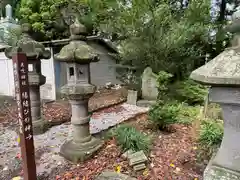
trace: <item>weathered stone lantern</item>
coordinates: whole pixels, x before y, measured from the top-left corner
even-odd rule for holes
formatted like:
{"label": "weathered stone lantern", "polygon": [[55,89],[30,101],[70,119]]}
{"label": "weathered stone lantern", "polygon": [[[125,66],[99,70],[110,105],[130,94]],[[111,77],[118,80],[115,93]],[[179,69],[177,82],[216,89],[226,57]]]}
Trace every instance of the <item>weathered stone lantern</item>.
{"label": "weathered stone lantern", "polygon": [[48,122],[44,120],[43,119],[41,115],[40,89],[41,85],[45,84],[46,80],[46,77],[41,74],[41,59],[48,59],[52,56],[51,55],[50,51],[46,50],[44,46],[40,43],[32,39],[29,35],[29,34],[31,30],[31,25],[27,23],[23,24],[22,25],[22,33],[23,33],[22,37],[17,43],[16,47],[11,47],[6,49],[5,51],[5,55],[9,58],[11,59],[13,54],[17,52],[18,48],[21,48],[24,53],[26,53],[28,64],[28,74],[29,84],[30,98],[31,112],[33,127],[33,133],[36,134],[40,134],[45,132],[48,128]]}
{"label": "weathered stone lantern", "polygon": [[67,159],[74,162],[83,161],[89,157],[95,152],[102,146],[102,141],[95,138],[91,136],[89,124],[90,118],[88,111],[88,103],[89,99],[94,93],[96,89],[94,85],[90,84],[90,63],[99,61],[99,57],[96,53],[94,49],[92,48],[85,42],[87,33],[86,28],[76,20],[76,22],[70,26],[71,37],[70,38],[71,40],[69,44],[63,47],[59,54],[55,56],[55,59],[67,63],[67,84],[61,88],[61,92],[67,96],[71,105],[72,112],[71,123],[73,127],[73,139],[63,144],[60,150],[60,154]]}
{"label": "weathered stone lantern", "polygon": [[[228,29],[235,34],[235,42],[232,47],[228,48],[223,52],[205,65],[192,72],[190,77],[194,80],[211,86],[209,93],[209,101],[214,102],[220,104],[223,112],[224,124],[224,136],[220,147],[216,155],[212,159],[206,169],[204,173],[204,180],[240,180],[240,145],[239,141],[240,137],[240,43],[240,39],[238,34],[240,29],[235,27],[240,26],[239,20],[239,16],[235,17],[239,12],[234,15],[233,23]],[[238,41],[236,41],[237,37]]]}

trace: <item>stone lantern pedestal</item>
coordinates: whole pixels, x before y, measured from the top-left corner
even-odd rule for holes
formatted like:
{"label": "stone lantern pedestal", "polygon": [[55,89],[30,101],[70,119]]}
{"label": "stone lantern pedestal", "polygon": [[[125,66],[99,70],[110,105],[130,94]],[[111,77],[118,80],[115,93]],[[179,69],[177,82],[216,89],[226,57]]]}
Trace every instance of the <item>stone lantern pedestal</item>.
{"label": "stone lantern pedestal", "polygon": [[96,151],[100,149],[103,144],[102,141],[91,136],[89,124],[90,120],[90,116],[88,110],[88,102],[90,97],[95,93],[96,87],[90,83],[90,63],[100,60],[94,49],[91,48],[86,42],[86,28],[76,20],[74,24],[70,26],[71,37],[70,38],[71,40],[69,44],[63,47],[59,54],[55,56],[56,60],[62,61],[67,63],[67,84],[61,88],[61,93],[62,93],[68,96],[72,111],[71,123],[73,128],[73,139],[64,143],[61,147],[60,154],[67,159],[75,163],[84,161],[93,155]]}
{"label": "stone lantern pedestal", "polygon": [[6,49],[5,52],[6,57],[10,58],[11,59],[13,54],[20,48],[25,53],[26,53],[28,64],[28,72],[29,86],[30,98],[31,112],[33,128],[33,132],[35,135],[38,134],[44,133],[48,128],[48,122],[42,119],[41,112],[40,89],[40,86],[46,83],[46,77],[41,74],[41,59],[48,59],[52,56],[51,55],[50,51],[46,50],[44,46],[40,43],[32,39],[29,35],[31,28],[30,24],[26,23],[22,25],[22,30],[23,34],[21,39],[17,42],[17,46],[15,47],[11,47]]}
{"label": "stone lantern pedestal", "polygon": [[215,157],[211,161],[205,171],[204,176],[204,180],[219,180],[217,179],[235,180],[240,179],[240,172],[239,174],[240,166],[240,143],[237,143],[240,137],[240,103],[239,99],[240,95],[240,87],[211,87],[209,94],[209,100],[216,103],[220,104],[222,109],[224,121],[224,136],[220,147]]}
{"label": "stone lantern pedestal", "polygon": [[228,49],[227,49],[207,64],[192,72],[191,77],[192,79],[207,85],[211,85],[209,96],[209,101],[217,103],[221,105],[223,113],[224,123],[224,136],[222,141],[221,146],[217,153],[215,157],[213,157],[205,171],[204,176],[204,180],[240,180],[240,143],[237,142],[240,138],[240,67],[240,48],[233,47]]}

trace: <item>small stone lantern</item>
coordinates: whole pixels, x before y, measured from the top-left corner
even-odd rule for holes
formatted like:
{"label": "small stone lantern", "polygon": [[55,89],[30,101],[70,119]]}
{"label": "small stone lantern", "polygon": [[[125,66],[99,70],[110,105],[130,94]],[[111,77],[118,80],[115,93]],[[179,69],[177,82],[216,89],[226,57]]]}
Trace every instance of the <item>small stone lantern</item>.
{"label": "small stone lantern", "polygon": [[22,25],[22,33],[23,33],[22,37],[17,43],[16,47],[11,47],[6,49],[5,52],[6,57],[12,59],[12,55],[17,52],[17,51],[20,47],[24,53],[26,53],[28,64],[28,74],[29,84],[30,98],[31,112],[33,127],[33,131],[34,135],[44,133],[48,128],[48,122],[44,120],[43,119],[41,115],[40,89],[41,85],[45,84],[46,80],[46,77],[41,74],[41,59],[48,59],[52,56],[51,55],[50,51],[46,50],[44,46],[40,43],[32,39],[29,35],[29,34],[31,30],[31,25],[27,23],[23,24]]}
{"label": "small stone lantern", "polygon": [[94,49],[92,48],[85,42],[87,33],[86,28],[76,20],[75,23],[70,26],[71,37],[70,38],[71,40],[69,44],[63,47],[59,54],[55,56],[55,59],[67,63],[67,84],[61,88],[61,92],[67,96],[71,105],[72,112],[71,123],[73,127],[73,139],[63,144],[60,150],[60,154],[67,159],[73,162],[82,162],[88,158],[102,146],[102,141],[95,138],[91,136],[89,123],[91,117],[88,111],[88,103],[89,99],[94,93],[96,89],[95,85],[90,84],[90,63],[99,61],[99,57],[96,53]]}
{"label": "small stone lantern", "polygon": [[238,34],[240,29],[235,27],[240,26],[239,21],[239,16],[235,17],[240,12],[236,12],[234,17],[233,22],[228,29],[235,34],[235,40],[232,47],[228,48],[227,49],[205,65],[192,72],[190,78],[201,83],[206,84],[211,86],[209,93],[209,101],[214,102],[220,104],[223,112],[224,126],[224,136],[222,140],[221,146],[218,151],[216,155],[212,159],[206,169],[204,173],[204,180],[240,180],[240,145],[239,141],[240,137],[240,43],[240,39]]}

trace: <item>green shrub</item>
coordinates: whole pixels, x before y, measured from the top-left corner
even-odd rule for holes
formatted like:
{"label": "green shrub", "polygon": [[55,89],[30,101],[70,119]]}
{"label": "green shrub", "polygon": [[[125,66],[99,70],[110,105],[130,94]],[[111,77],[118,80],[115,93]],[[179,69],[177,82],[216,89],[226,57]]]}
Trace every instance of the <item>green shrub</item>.
{"label": "green shrub", "polygon": [[206,96],[208,92],[206,88],[203,86],[189,79],[185,81],[178,82],[172,87],[173,89],[173,95],[176,99],[187,103],[190,105],[198,104],[202,104],[203,103]]}
{"label": "green shrub", "polygon": [[168,126],[177,122],[177,117],[180,110],[180,105],[176,103],[158,103],[153,106],[152,107],[149,112],[149,120],[151,121],[159,127],[160,129],[165,130]]}
{"label": "green shrub", "polygon": [[189,106],[188,104],[182,103],[180,105],[180,110],[177,117],[177,122],[181,124],[192,124],[192,122],[196,120],[198,118],[197,116],[199,115],[200,111],[200,106]]}
{"label": "green shrub", "polygon": [[207,119],[206,120],[202,120],[200,129],[199,140],[200,144],[205,147],[210,148],[214,148],[220,146],[223,136],[223,125],[222,121],[219,121]]}
{"label": "green shrub", "polygon": [[129,125],[119,125],[119,126],[111,130],[109,135],[107,136],[111,137],[115,137],[118,145],[120,146],[123,151],[129,150],[138,151],[142,150],[147,153],[148,152],[151,145],[151,138],[148,136],[144,134],[135,128]]}
{"label": "green shrub", "polygon": [[171,77],[173,77],[173,75],[164,71],[160,71],[156,76],[157,82],[157,86],[159,93],[159,97],[157,98],[163,100],[165,98],[166,100],[166,93],[168,89],[169,82]]}

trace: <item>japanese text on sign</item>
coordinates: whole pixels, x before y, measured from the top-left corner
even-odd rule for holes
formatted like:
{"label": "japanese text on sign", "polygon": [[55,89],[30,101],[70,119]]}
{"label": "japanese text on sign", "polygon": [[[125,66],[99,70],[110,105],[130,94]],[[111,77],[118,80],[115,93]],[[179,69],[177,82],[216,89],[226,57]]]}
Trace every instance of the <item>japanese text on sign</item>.
{"label": "japanese text on sign", "polygon": [[32,138],[31,129],[32,131],[32,124],[31,126],[29,115],[30,117],[30,101],[29,96],[28,85],[27,81],[28,81],[27,67],[27,63],[21,62],[14,62],[13,65],[13,69],[15,84],[15,89],[16,97],[18,112],[18,120],[20,128],[19,130],[20,134],[26,133],[25,138],[29,140],[30,139]]}

